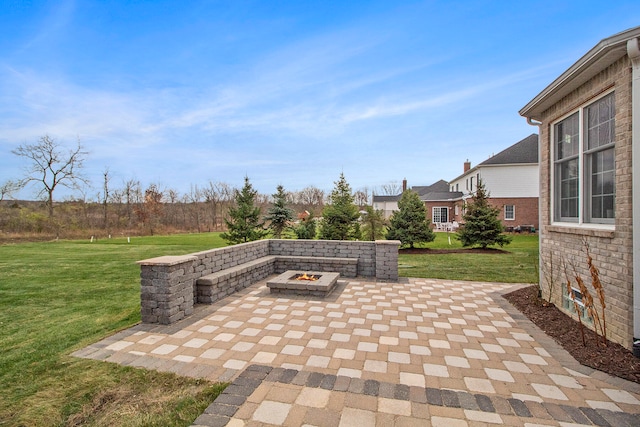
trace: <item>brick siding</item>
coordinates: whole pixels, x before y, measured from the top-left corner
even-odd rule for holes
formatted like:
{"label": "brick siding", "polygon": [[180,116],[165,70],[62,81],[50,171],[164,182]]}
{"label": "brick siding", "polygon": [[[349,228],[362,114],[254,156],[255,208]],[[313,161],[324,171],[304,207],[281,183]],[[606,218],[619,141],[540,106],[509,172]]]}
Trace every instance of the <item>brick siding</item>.
{"label": "brick siding", "polygon": [[[539,225],[538,198],[532,197],[528,198],[489,198],[488,200],[491,205],[498,208],[500,212],[499,217],[504,227],[514,227],[520,225],[534,225],[537,229]],[[432,207],[449,207],[449,222],[456,221],[463,224],[463,203],[461,199],[456,201],[436,202],[425,202],[429,219],[433,224],[432,211]],[[504,205],[515,205],[515,220],[504,220]],[[456,216],[456,205],[458,214]]]}
{"label": "brick siding", "polygon": [[[538,203],[539,199],[535,197],[529,198],[489,198],[488,200],[491,205],[499,209],[500,212],[499,217],[504,227],[514,227],[522,225],[532,225],[537,229],[539,226],[539,214]],[[505,205],[513,205],[515,208],[515,220],[505,220]]]}
{"label": "brick siding", "polygon": [[[559,308],[563,309],[562,292],[566,280],[562,265],[566,264],[571,273],[574,267],[593,293],[586,261],[585,244],[589,245],[591,254],[600,273],[605,292],[607,330],[609,339],[631,349],[633,336],[632,292],[633,276],[632,241],[632,190],[631,103],[631,67],[629,58],[624,56],[544,112],[540,129],[541,158],[540,163],[541,195],[541,210],[540,215],[541,227],[540,244],[541,266],[541,282],[545,296],[549,294],[549,281],[554,282],[551,299]],[[615,231],[551,225],[551,183],[552,163],[550,147],[551,124],[567,113],[587,104],[610,88],[614,88],[616,108],[615,125],[616,197],[615,213]]]}

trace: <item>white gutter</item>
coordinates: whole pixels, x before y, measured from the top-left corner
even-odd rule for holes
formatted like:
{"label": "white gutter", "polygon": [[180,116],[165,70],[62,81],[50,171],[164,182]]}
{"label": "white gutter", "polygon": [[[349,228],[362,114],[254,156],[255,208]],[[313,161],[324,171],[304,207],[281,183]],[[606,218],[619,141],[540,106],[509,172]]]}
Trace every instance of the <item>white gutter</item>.
{"label": "white gutter", "polygon": [[640,357],[640,44],[638,38],[634,38],[627,41],[627,52],[632,64],[632,100],[631,104],[632,114],[632,210],[633,269],[633,353],[636,357]]}

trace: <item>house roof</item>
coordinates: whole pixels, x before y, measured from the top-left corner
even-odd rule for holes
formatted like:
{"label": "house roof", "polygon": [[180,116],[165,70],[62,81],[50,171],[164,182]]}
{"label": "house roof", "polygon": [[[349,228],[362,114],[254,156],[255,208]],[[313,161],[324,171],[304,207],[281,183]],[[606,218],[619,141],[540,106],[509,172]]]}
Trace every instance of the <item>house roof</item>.
{"label": "house roof", "polygon": [[[443,180],[440,180],[429,186],[415,186],[410,189],[417,193],[422,201],[437,200],[448,200],[454,197],[450,191],[449,193],[449,185],[447,181]],[[394,202],[400,200],[401,194],[393,196],[385,195],[373,195],[373,202]]]}
{"label": "house roof", "polygon": [[528,164],[538,163],[538,134],[532,134],[513,145],[486,160],[478,165],[498,165],[511,164],[530,163]]}
{"label": "house roof", "polygon": [[455,181],[469,174],[473,174],[481,166],[493,166],[519,164],[538,164],[538,134],[532,134],[486,160],[451,180],[451,182]]}
{"label": "house roof", "polygon": [[449,186],[448,181],[440,180],[429,186],[415,186],[410,189],[414,191],[420,196],[433,192],[449,192]]}
{"label": "house roof", "polygon": [[[539,121],[543,112],[571,92],[613,63],[627,54],[627,43],[640,36],[640,26],[624,31],[602,40],[542,91],[518,112],[521,116],[534,119]],[[638,48],[636,40],[636,49]]]}
{"label": "house roof", "polygon": [[448,201],[460,199],[464,196],[462,192],[442,191],[433,191],[435,192],[430,192],[420,196],[420,200],[427,202],[440,201]]}
{"label": "house roof", "polygon": [[391,202],[398,201],[400,197],[400,195],[391,195],[393,196],[385,195],[373,195],[373,202]]}

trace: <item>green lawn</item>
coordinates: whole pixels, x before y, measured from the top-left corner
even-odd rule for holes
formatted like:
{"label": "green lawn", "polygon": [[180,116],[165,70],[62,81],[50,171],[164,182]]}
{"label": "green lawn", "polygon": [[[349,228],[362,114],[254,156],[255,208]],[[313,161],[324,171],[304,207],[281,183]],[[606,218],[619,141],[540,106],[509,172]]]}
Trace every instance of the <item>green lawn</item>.
{"label": "green lawn", "polygon": [[[495,253],[489,254],[460,253],[442,254],[400,254],[399,259],[399,275],[405,277],[414,277],[515,283],[538,283],[537,267],[538,263],[538,235],[524,235],[513,235],[513,241]],[[422,246],[435,249],[462,248],[461,243],[454,238],[454,234],[442,233],[436,233],[436,240]]]}
{"label": "green lawn", "polygon": [[[130,368],[102,362],[73,358],[68,354],[140,321],[139,268],[136,261],[157,256],[185,254],[226,245],[216,233],[131,238],[130,244],[125,238],[77,241],[0,245],[0,426],[80,425],[101,426],[119,425],[134,426],[188,426],[218,394],[222,387],[205,381],[182,378],[169,374]],[[503,254],[400,255],[400,272],[402,276],[508,282],[536,282],[538,236],[516,236]],[[438,233],[437,240],[426,247],[450,247],[446,234]],[[460,243],[452,240],[452,248]]]}
{"label": "green lawn", "polygon": [[[45,243],[31,243],[0,246],[0,376],[0,425],[65,425],[69,417],[81,418],[88,425],[188,425],[208,405],[217,389],[206,382],[69,357],[70,353],[115,332],[139,322],[139,267],[135,261],[166,254],[183,254],[226,245],[217,234],[187,235],[132,238],[129,244],[125,238],[100,240],[93,243],[87,241],[64,241]],[[148,400],[157,402],[135,416],[122,412],[119,419],[99,419],[102,415],[92,407],[100,405],[102,411],[110,405],[129,404],[136,395],[141,408],[148,403],[138,396],[148,393]],[[111,416],[123,411],[114,409]]]}

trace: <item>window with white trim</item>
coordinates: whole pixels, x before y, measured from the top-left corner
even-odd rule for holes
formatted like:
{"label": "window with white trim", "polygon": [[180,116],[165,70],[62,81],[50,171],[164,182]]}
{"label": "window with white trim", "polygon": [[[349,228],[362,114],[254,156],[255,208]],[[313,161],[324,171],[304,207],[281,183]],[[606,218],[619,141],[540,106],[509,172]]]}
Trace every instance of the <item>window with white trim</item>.
{"label": "window with white trim", "polygon": [[515,206],[513,205],[505,205],[504,208],[504,219],[507,220],[515,220]]}
{"label": "window with white trim", "polygon": [[614,224],[615,212],[615,94],[611,93],[580,109],[553,125],[553,135],[554,165],[553,172],[554,184],[553,191],[554,221],[559,222]]}
{"label": "window with white trim", "polygon": [[433,207],[432,210],[432,222],[435,223],[443,223],[448,222],[448,208],[446,207]]}

